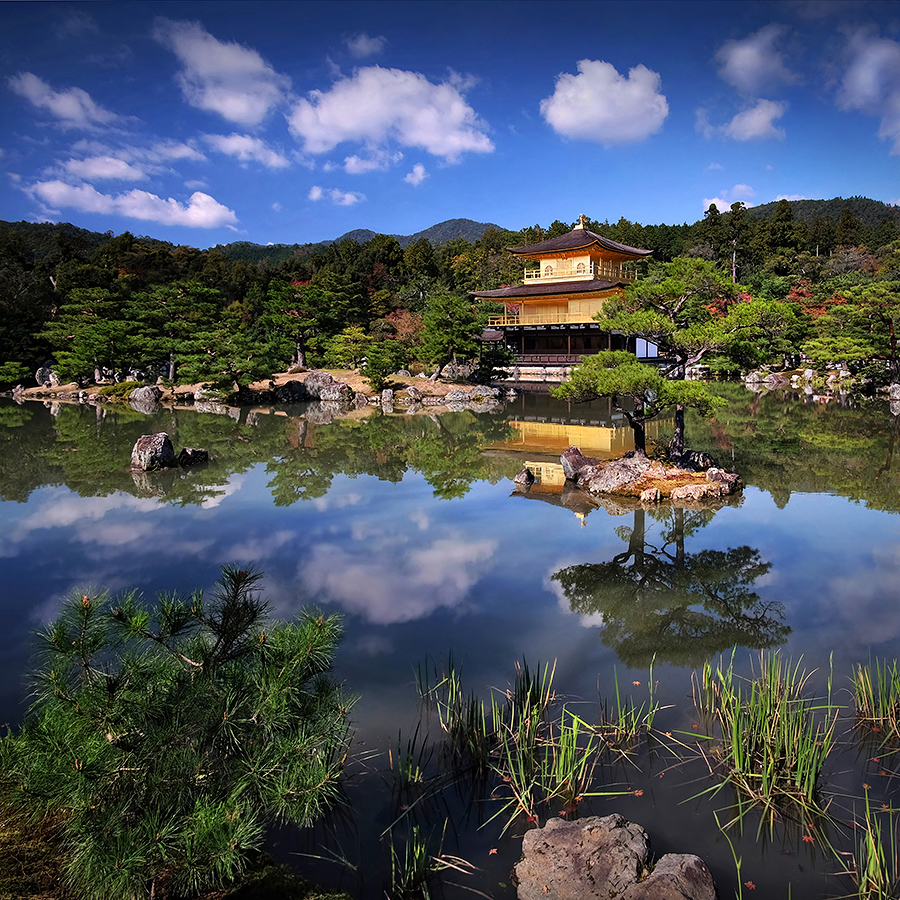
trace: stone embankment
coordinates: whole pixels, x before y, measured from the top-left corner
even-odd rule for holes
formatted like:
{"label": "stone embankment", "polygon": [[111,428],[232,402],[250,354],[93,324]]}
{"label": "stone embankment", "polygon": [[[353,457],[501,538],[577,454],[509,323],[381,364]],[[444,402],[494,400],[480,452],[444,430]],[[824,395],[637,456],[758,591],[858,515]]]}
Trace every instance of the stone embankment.
{"label": "stone embankment", "polygon": [[[260,405],[300,403],[315,403],[321,408],[311,416],[328,420],[370,407],[381,407],[384,412],[399,411],[412,414],[437,407],[454,411],[493,412],[501,410],[503,401],[517,395],[513,389],[442,381],[441,375],[447,378],[456,377],[456,371],[441,374],[412,376],[407,372],[399,372],[391,378],[391,387],[377,394],[371,391],[365,379],[356,371],[292,370],[252,384],[235,394],[219,391],[206,384],[169,386],[149,385],[135,388],[125,400],[136,411],[151,414],[162,404],[192,404],[198,411],[233,415],[237,403]],[[76,383],[62,384],[52,370],[41,370],[36,373],[38,387],[14,389],[13,395],[16,400],[35,399],[94,404],[117,401],[104,395],[97,386],[80,386]]]}

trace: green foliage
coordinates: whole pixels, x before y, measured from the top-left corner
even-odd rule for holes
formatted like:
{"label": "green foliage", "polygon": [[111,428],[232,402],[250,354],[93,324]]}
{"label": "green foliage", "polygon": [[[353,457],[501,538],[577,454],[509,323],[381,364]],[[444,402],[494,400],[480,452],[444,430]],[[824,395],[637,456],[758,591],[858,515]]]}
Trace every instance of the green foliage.
{"label": "green foliage", "polygon": [[137,381],[125,381],[114,384],[100,387],[97,392],[99,395],[111,400],[116,400],[123,401],[127,400],[132,391],[142,386],[142,383]]}
{"label": "green foliage", "polygon": [[0,363],[0,388],[5,387],[12,386],[23,381],[28,378],[31,373],[27,367],[20,362],[10,361]]}
{"label": "green foliage", "polygon": [[[666,378],[653,366],[639,363],[636,356],[625,351],[605,351],[586,358],[573,370],[570,379],[551,392],[557,397],[578,402],[603,397],[611,397],[619,410],[625,415],[634,432],[635,448],[638,452],[645,452],[645,423],[677,404],[696,410],[702,415],[711,415],[713,411],[724,403],[709,392],[703,383],[692,381],[674,381]],[[620,404],[621,399],[630,400],[630,405]]]}
{"label": "green foliage", "polygon": [[325,347],[324,360],[326,366],[336,368],[349,368],[354,369],[360,366],[372,343],[372,338],[359,326],[349,326],[328,341]]}
{"label": "green foliage", "polygon": [[22,729],[0,741],[0,800],[5,811],[33,824],[51,820],[59,823],[59,842],[68,884],[83,898],[133,898],[167,894],[181,896],[230,883],[244,871],[273,820],[308,824],[335,799],[347,740],[347,699],[327,675],[340,631],[339,621],[307,611],[296,624],[267,625],[267,605],[257,593],[260,574],[227,567],[211,598],[164,594],[148,605],[133,593],[117,598],[74,596],[41,636],[41,664],[36,677],[36,700]]}
{"label": "green foliage", "polygon": [[478,352],[479,346],[474,336],[480,331],[477,317],[471,303],[465,298],[446,293],[431,298],[423,316],[423,326],[421,335],[422,347],[422,360],[433,365],[441,366],[460,356],[464,358],[474,357]]}
{"label": "green foliage", "polygon": [[721,737],[713,752],[720,761],[726,778],[741,795],[762,807],[765,821],[772,827],[777,819],[787,816],[801,821],[823,812],[820,796],[821,778],[825,762],[833,746],[837,718],[841,708],[832,702],[830,678],[827,696],[820,702],[806,695],[808,673],[776,653],[760,655],[759,674],[755,679],[742,679],[734,673],[733,658],[726,667],[721,661],[714,671],[709,663],[704,664],[696,692],[701,713],[713,719],[720,729]]}
{"label": "green foliage", "polygon": [[388,386],[388,376],[399,369],[403,363],[405,354],[402,346],[393,340],[370,343],[366,357],[361,366],[360,371],[367,380],[372,390],[379,393]]}

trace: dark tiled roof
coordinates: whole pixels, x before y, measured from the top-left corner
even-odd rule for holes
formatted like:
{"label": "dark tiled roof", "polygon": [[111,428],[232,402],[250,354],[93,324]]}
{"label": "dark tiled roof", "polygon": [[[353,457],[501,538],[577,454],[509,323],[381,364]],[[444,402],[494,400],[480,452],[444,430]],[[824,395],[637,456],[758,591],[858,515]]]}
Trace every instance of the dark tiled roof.
{"label": "dark tiled roof", "polygon": [[628,246],[609,239],[585,229],[574,229],[566,234],[531,245],[507,248],[510,253],[527,256],[543,253],[571,251],[588,248],[595,245],[608,251],[631,256],[646,257],[651,255],[652,251]]}
{"label": "dark tiled roof", "polygon": [[564,294],[592,292],[608,290],[625,282],[601,280],[541,283],[515,286],[493,290],[471,292],[474,297],[492,299],[507,299]]}

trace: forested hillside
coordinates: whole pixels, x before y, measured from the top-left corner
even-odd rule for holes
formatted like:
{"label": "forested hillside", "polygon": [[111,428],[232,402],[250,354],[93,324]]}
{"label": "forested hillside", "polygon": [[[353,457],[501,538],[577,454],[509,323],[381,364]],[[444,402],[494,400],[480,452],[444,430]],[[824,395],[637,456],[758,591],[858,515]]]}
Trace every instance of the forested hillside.
{"label": "forested hillside", "polygon": [[[244,241],[204,250],[131,235],[98,234],[67,224],[0,223],[0,387],[32,382],[35,369],[49,359],[63,379],[165,378],[218,381],[235,386],[298,362],[357,366],[363,358],[386,369],[419,361],[423,366],[478,353],[475,337],[492,305],[470,303],[467,294],[522,280],[521,264],[504,250],[566,233],[573,224],[560,221],[512,231],[464,219],[447,221],[410,237],[375,235],[361,241],[346,237],[331,242],[263,246]],[[800,323],[787,338],[767,344],[771,352],[824,365],[837,362],[858,367],[897,358],[894,322],[900,301],[900,228],[896,208],[861,198],[786,202],[750,210],[737,203],[725,212],[712,207],[700,222],[676,225],[589,221],[587,227],[621,243],[653,250],[654,258],[642,272],[658,282],[666,278],[666,265],[682,257],[703,261],[722,283],[737,282],[744,296],[789,303]],[[733,300],[708,304],[710,317]]]}

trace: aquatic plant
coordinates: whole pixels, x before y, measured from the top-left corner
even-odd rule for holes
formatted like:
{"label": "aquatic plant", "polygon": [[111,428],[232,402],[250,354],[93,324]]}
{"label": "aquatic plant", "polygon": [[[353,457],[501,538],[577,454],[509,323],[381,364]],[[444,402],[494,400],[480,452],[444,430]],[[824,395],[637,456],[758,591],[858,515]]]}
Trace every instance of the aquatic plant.
{"label": "aquatic plant", "polygon": [[826,759],[833,746],[836,719],[841,708],[832,701],[830,677],[826,697],[820,704],[804,695],[811,675],[776,652],[759,656],[759,674],[750,680],[734,674],[734,655],[726,666],[720,661],[714,672],[710,663],[704,665],[699,686],[695,692],[701,714],[708,716],[719,726],[721,740],[713,744],[710,754],[726,777],[722,783],[708,790],[716,794],[726,782],[733,785],[739,796],[749,799],[764,810],[763,820],[772,825],[778,816],[786,815],[798,818],[822,812],[819,793],[820,779]]}
{"label": "aquatic plant", "polygon": [[[900,861],[895,810],[889,809],[882,817],[872,808],[868,790],[866,790],[863,820],[857,823],[859,834],[855,851],[844,855],[849,860],[845,873],[850,876],[856,885],[856,896],[861,900],[895,900],[900,894]],[[882,826],[882,818],[887,818],[887,836]]]}
{"label": "aquatic plant", "polygon": [[858,724],[882,735],[885,742],[896,742],[900,736],[900,673],[896,659],[889,664],[887,660],[876,659],[873,666],[857,665],[852,675]]}

